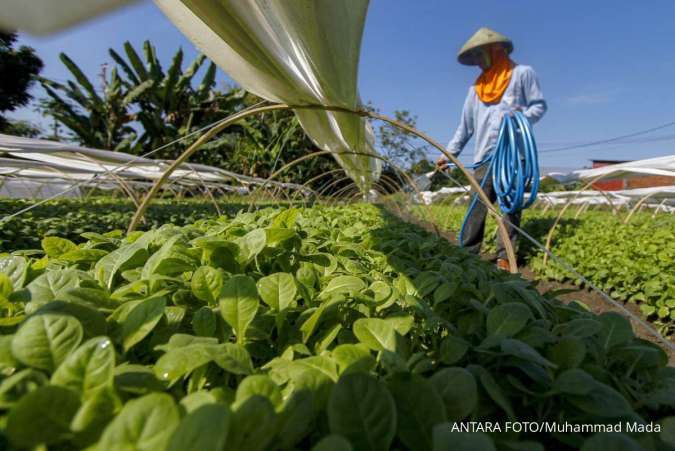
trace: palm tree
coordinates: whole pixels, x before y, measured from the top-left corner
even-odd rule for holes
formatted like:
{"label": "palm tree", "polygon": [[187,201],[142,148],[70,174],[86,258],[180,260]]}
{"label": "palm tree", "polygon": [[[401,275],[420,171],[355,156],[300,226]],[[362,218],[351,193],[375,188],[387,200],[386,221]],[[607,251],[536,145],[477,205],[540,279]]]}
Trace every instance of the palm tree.
{"label": "palm tree", "polygon": [[115,67],[108,76],[104,67],[101,75],[102,83],[101,92],[97,91],[93,84],[73,61],[66,54],[60,53],[60,59],[72,74],[76,81],[68,80],[65,84],[44,78],[39,79],[49,98],[41,105],[44,111],[69,129],[72,138],[82,145],[113,150],[128,150],[137,133],[129,124],[132,120],[128,113],[130,106],[139,92],[127,90]]}

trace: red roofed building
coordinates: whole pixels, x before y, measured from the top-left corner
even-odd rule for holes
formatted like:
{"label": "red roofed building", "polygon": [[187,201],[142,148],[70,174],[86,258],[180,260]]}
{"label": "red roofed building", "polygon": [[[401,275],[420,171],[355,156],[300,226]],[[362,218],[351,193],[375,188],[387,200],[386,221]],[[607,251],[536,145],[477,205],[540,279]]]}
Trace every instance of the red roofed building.
{"label": "red roofed building", "polygon": [[[630,177],[617,178],[595,182],[592,186],[594,190],[613,191],[661,186],[670,186],[675,184],[675,178],[666,176],[654,175],[647,175],[639,176],[635,175]],[[626,163],[630,161],[624,160],[591,160],[592,164],[592,168],[598,168],[611,165]]]}

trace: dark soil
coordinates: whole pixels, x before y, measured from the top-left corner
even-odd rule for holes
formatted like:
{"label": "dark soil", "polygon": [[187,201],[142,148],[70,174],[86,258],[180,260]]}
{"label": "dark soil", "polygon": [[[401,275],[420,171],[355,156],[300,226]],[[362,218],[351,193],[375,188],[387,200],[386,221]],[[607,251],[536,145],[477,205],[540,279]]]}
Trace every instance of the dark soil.
{"label": "dark soil", "polygon": [[[540,293],[556,290],[574,290],[568,293],[562,294],[556,297],[566,303],[574,301],[581,301],[592,311],[597,314],[605,312],[616,312],[625,316],[625,312],[608,302],[605,298],[595,291],[587,288],[580,287],[570,283],[564,283],[539,279],[533,271],[526,266],[521,266],[519,270],[522,277],[533,282]],[[393,210],[389,208],[388,210],[406,222],[412,223],[430,232],[437,234],[452,243],[457,245],[455,233],[442,231],[433,224],[422,220],[406,212],[399,210]],[[668,347],[658,338],[646,328],[635,320],[628,318],[631,322],[635,334],[641,338],[657,344],[666,352],[671,366],[675,364],[675,350]],[[636,316],[645,319],[636,304],[629,303],[623,303],[623,307]],[[489,261],[494,261],[497,257],[493,255],[483,255],[482,258]],[[675,341],[672,336],[669,341],[674,346]]]}

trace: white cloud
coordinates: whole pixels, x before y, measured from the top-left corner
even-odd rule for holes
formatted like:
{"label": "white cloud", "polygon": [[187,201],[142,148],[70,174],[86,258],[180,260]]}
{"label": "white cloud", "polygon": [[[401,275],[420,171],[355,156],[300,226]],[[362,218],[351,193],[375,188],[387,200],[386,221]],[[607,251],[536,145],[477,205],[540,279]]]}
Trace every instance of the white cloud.
{"label": "white cloud", "polygon": [[569,97],[565,99],[566,103],[573,105],[587,105],[608,103],[613,100],[613,96],[609,94],[605,93],[598,93],[594,94],[583,94]]}

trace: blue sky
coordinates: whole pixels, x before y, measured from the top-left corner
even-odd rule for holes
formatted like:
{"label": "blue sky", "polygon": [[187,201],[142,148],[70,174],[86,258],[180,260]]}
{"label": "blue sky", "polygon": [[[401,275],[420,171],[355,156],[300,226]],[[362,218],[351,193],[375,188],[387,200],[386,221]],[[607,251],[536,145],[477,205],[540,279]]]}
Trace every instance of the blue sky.
{"label": "blue sky", "polygon": [[[618,136],[675,121],[675,59],[673,27],[675,4],[672,0],[652,0],[648,2],[582,1],[549,2],[517,0],[476,0],[469,2],[441,0],[371,0],[363,41],[359,77],[360,94],[387,115],[398,109],[408,109],[418,116],[418,127],[445,144],[454,132],[466,91],[477,75],[477,69],[459,65],[456,61],[456,53],[466,39],[480,26],[488,26],[510,37],[515,43],[514,61],[535,67],[549,104],[549,112],[534,130],[541,150]],[[68,73],[58,59],[58,52],[65,51],[91,78],[100,72],[101,63],[111,62],[106,49],[110,47],[120,50],[126,39],[138,47],[147,38],[157,46],[159,59],[166,65],[179,45],[186,51],[186,64],[198,52],[151,2],[144,1],[58,34],[39,38],[22,35],[20,42],[33,46],[45,63],[43,75],[59,80],[67,79]],[[609,159],[635,159],[675,154],[675,126],[647,135],[639,141],[540,154],[544,167],[575,168],[587,165],[590,158]],[[36,114],[25,108],[12,117],[35,119]],[[462,161],[470,161],[474,146],[470,143],[462,155]]]}

